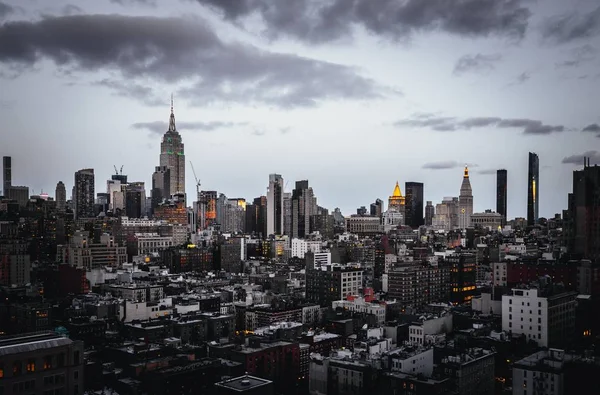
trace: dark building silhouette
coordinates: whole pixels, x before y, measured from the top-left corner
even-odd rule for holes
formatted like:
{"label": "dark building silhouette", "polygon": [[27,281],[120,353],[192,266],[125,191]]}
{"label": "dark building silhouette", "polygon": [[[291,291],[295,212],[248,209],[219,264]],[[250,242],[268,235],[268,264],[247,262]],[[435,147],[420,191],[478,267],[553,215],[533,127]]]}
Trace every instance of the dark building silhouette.
{"label": "dark building silhouette", "polygon": [[154,212],[155,208],[165,200],[170,197],[170,170],[168,166],[156,166],[155,171],[152,176],[151,203],[152,214]]}
{"label": "dark building silhouette", "polygon": [[246,227],[245,231],[250,234],[261,235],[266,238],[267,206],[267,196],[261,196],[254,199],[252,204],[248,204],[246,207]]}
{"label": "dark building silhouette", "polygon": [[424,203],[423,199],[424,195],[424,187],[423,183],[415,182],[405,182],[405,224],[413,228],[417,228],[424,225],[424,216],[423,218]]}
{"label": "dark building silhouette", "polygon": [[12,160],[10,156],[6,156],[4,157],[3,158],[3,189],[2,189],[4,196],[8,196],[8,191],[9,189],[12,185]]}
{"label": "dark building silhouette", "polygon": [[130,218],[142,218],[142,192],[135,190],[127,190],[125,198],[125,208],[126,216]]}
{"label": "dark building silhouette", "polygon": [[370,205],[370,215],[375,216],[379,216],[380,218],[384,210],[383,209],[383,201],[380,199],[376,199],[376,201]]}
{"label": "dark building silhouette", "polygon": [[425,225],[430,226],[432,225],[432,221],[435,214],[435,207],[433,206],[432,201],[427,201],[427,203],[425,209]]}
{"label": "dark building silhouette", "polygon": [[528,180],[527,215],[527,222],[528,226],[532,226],[537,223],[539,216],[539,158],[537,154],[529,152],[528,169]]}
{"label": "dark building silhouette", "polygon": [[94,169],[83,169],[75,172],[75,183],[74,188],[75,196],[73,196],[75,203],[75,218],[91,218],[95,216],[95,186]]}
{"label": "dark building silhouette", "polygon": [[496,204],[496,212],[503,216],[503,223],[506,223],[507,217],[507,170],[501,169],[497,171],[497,181]]}
{"label": "dark building silhouette", "polygon": [[573,191],[569,196],[569,201],[567,235],[567,239],[570,252],[587,259],[600,259],[600,167],[597,165],[593,166],[589,166],[589,158],[585,158],[584,169],[573,171]]}
{"label": "dark building silhouette", "polygon": [[312,188],[309,187],[308,180],[296,181],[295,188],[292,193],[292,206],[291,229],[293,238],[303,238],[310,233],[310,216],[316,212],[316,200]]}
{"label": "dark building silhouette", "polygon": [[360,206],[362,207],[357,208],[356,212],[358,216],[359,215],[365,215],[367,214],[367,210],[365,206]]}

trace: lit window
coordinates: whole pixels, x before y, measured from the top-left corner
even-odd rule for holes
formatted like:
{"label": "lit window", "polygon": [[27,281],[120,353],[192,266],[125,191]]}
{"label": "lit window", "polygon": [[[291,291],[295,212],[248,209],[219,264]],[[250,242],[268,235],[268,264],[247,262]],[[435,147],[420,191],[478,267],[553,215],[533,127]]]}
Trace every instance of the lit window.
{"label": "lit window", "polygon": [[35,360],[29,360],[27,363],[26,370],[27,368],[27,372],[35,372],[35,368],[36,368],[35,364]]}
{"label": "lit window", "polygon": [[46,356],[45,358],[44,356],[44,360],[43,369],[46,370],[51,369],[52,367],[52,360],[51,356]]}

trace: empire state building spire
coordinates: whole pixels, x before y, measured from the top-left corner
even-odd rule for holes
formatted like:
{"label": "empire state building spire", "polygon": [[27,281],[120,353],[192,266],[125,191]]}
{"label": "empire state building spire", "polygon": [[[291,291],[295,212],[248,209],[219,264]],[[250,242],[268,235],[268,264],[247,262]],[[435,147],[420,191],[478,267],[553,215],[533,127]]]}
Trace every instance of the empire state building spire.
{"label": "empire state building spire", "polygon": [[170,116],[168,132],[175,132],[176,130],[175,121],[173,101],[173,94],[171,94],[171,111]]}

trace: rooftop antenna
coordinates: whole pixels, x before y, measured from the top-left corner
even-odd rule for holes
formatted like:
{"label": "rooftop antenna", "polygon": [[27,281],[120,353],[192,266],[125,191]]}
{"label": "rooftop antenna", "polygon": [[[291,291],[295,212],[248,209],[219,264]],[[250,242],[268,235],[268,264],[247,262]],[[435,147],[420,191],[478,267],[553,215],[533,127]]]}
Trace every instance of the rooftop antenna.
{"label": "rooftop antenna", "polygon": [[173,98],[173,93],[171,93],[171,113],[172,115],[174,111]]}

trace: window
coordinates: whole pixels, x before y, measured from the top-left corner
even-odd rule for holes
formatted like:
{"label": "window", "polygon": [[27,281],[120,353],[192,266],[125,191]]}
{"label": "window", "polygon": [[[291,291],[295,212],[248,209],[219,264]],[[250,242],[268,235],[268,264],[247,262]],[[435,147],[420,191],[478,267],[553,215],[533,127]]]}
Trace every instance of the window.
{"label": "window", "polygon": [[80,353],[79,351],[75,351],[74,354],[74,364],[77,365],[79,364]]}
{"label": "window", "polygon": [[44,359],[44,364],[43,366],[44,370],[47,370],[52,368],[52,357],[50,356],[45,356]]}
{"label": "window", "polygon": [[26,368],[27,372],[35,372],[35,368],[36,368],[35,364],[35,360],[31,359],[29,360],[28,360]]}
{"label": "window", "polygon": [[15,361],[13,364],[13,375],[15,376],[19,376],[21,373],[21,365],[20,361]]}
{"label": "window", "polygon": [[541,307],[541,302],[538,302],[538,307]]}

